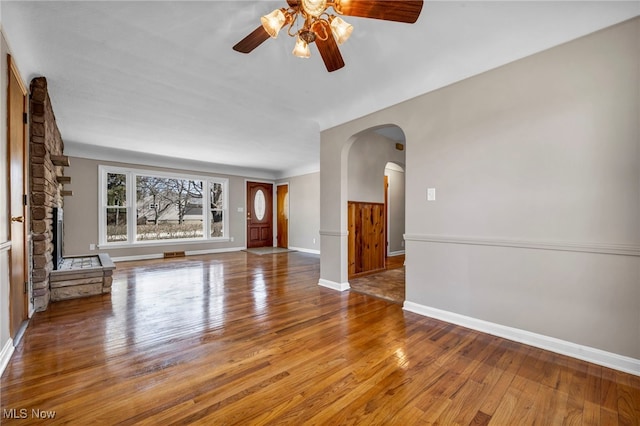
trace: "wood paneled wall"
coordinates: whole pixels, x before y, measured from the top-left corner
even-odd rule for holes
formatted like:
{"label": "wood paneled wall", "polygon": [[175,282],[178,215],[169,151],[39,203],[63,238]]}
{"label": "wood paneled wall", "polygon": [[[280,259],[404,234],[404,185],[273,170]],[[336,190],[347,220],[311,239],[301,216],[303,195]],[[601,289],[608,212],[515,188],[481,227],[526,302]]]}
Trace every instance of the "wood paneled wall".
{"label": "wood paneled wall", "polygon": [[348,201],[348,227],[349,232],[348,247],[349,278],[367,274],[385,269],[385,254],[386,250],[385,237],[385,211],[383,203],[373,203]]}

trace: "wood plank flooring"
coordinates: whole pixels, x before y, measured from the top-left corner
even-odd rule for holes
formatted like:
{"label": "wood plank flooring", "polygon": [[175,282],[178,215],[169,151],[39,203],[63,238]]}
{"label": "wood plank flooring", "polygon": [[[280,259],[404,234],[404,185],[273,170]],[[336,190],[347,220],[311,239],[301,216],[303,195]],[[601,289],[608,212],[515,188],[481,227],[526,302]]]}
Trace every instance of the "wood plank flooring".
{"label": "wood plank flooring", "polygon": [[464,425],[579,424],[639,425],[640,419],[640,378],[403,311],[400,305],[354,292],[338,292],[318,286],[319,257],[299,252],[259,256],[238,252],[206,256],[116,264],[112,294],[55,303],[45,312],[35,314],[1,379],[2,424],[43,424],[39,416],[53,417],[44,424],[147,424],[278,425],[282,424],[377,425],[460,424]]}

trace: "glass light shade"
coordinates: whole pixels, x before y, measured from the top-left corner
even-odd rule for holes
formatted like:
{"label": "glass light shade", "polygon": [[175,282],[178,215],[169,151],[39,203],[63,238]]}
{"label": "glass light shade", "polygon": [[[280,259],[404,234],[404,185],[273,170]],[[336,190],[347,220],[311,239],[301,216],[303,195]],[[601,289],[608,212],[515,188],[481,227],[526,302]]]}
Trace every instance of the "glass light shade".
{"label": "glass light shade", "polygon": [[353,30],[353,26],[344,21],[342,18],[336,16],[331,19],[331,29],[336,41],[339,45],[344,43],[350,36]]}
{"label": "glass light shade", "polygon": [[284,14],[281,9],[277,9],[269,14],[261,17],[261,21],[262,25],[267,32],[272,38],[276,38],[279,31],[285,23],[286,19]]}
{"label": "glass light shade", "polygon": [[315,17],[319,17],[323,13],[327,7],[327,0],[301,0],[302,8],[307,14]]}
{"label": "glass light shade", "polygon": [[299,37],[298,37],[294,48],[292,52],[294,56],[301,58],[309,58],[310,56],[310,49],[307,43]]}

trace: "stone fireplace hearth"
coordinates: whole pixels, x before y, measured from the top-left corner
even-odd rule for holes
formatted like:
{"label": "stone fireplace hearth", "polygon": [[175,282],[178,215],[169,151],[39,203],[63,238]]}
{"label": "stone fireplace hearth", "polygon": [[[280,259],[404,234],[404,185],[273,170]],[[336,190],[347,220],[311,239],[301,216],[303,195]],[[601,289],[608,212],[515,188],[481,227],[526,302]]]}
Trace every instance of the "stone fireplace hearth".
{"label": "stone fireplace hearth", "polygon": [[113,271],[115,267],[108,254],[101,253],[96,255],[84,256],[65,257],[59,269],[50,272],[50,291],[51,300],[56,301],[109,293],[111,292],[112,280]]}

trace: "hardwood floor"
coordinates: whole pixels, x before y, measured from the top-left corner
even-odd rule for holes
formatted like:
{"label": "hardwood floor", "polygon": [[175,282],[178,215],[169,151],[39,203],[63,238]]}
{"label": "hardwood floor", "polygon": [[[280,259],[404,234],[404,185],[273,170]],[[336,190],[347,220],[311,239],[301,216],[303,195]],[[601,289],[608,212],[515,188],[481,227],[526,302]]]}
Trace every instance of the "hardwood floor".
{"label": "hardwood floor", "polygon": [[36,314],[1,379],[2,424],[33,424],[42,422],[36,415],[55,415],[50,424],[243,424],[369,424],[400,425],[427,424],[546,424],[638,424],[640,420],[640,378],[403,311],[400,305],[353,292],[338,292],[318,286],[319,257],[299,252],[259,256],[238,252],[206,256],[116,264],[112,295],[52,303],[48,311]]}

